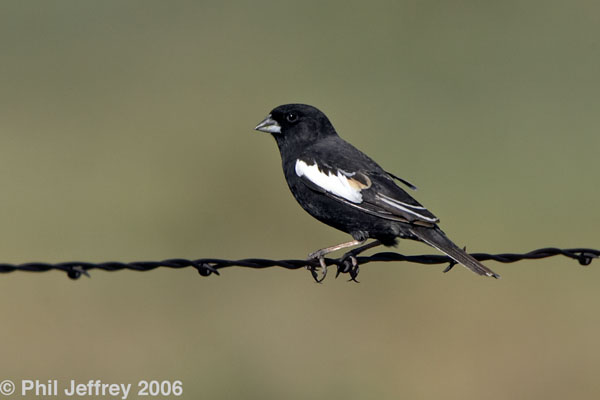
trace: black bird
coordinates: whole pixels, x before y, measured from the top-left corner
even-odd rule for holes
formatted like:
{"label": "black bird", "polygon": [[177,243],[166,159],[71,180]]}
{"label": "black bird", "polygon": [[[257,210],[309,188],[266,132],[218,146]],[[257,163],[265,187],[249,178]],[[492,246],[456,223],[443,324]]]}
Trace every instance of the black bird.
{"label": "black bird", "polygon": [[[364,245],[345,254],[342,259],[354,280],[358,271],[358,264],[355,256],[363,251],[381,244],[388,246],[396,245],[398,238],[421,241],[439,250],[477,274],[500,278],[497,274],[483,265],[452,242],[437,225],[440,220],[397,185],[396,180],[412,189],[416,189],[412,184],[384,170],[373,160],[340,137],[324,113],[312,106],[301,104],[286,104],[275,108],[255,129],[259,131],[270,133],[275,139],[281,155],[284,174],[290,189],[299,204],[312,216],[324,223],[352,235],[353,241],[322,249],[310,254],[309,259],[318,259],[323,269],[323,277],[319,280],[312,269],[313,276],[319,281],[325,277],[326,267],[323,257],[330,252],[357,245]],[[364,244],[367,239],[375,239],[372,243]]]}

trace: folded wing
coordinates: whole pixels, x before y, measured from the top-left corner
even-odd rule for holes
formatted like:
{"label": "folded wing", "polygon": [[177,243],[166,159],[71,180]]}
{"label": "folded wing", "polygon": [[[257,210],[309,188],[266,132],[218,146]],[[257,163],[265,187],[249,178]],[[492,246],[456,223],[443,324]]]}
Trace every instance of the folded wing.
{"label": "folded wing", "polygon": [[353,207],[358,208],[370,214],[387,219],[427,226],[433,226],[440,220],[436,217],[401,188],[393,182],[396,177],[382,171],[349,171],[329,165],[321,165],[315,160],[302,159],[298,158],[295,165],[295,172],[307,186],[328,196]]}

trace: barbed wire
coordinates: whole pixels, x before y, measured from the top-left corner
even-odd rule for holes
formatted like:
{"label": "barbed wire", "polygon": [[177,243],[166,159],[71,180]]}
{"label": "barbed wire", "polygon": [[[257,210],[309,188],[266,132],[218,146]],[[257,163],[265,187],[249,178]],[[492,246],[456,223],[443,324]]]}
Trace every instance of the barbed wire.
{"label": "barbed wire", "polygon": [[[42,272],[57,270],[65,272],[69,278],[76,279],[84,275],[90,276],[88,271],[95,269],[107,271],[132,270],[137,271],[149,271],[159,268],[170,268],[177,269],[191,267],[195,268],[200,275],[205,277],[213,274],[220,275],[219,270],[230,267],[241,267],[259,269],[278,267],[293,270],[307,267],[317,281],[317,271],[321,264],[316,260],[301,260],[297,259],[283,260],[275,260],[255,258],[236,260],[230,260],[206,258],[192,260],[178,258],[159,261],[120,262],[116,261],[95,263],[89,262],[67,262],[55,263],[33,262],[21,264],[14,264],[0,263],[0,273],[7,273],[15,271]],[[511,263],[528,259],[539,259],[561,255],[578,261],[580,265],[587,266],[596,258],[600,257],[600,250],[587,248],[578,248],[562,249],[549,247],[535,250],[525,253],[503,253],[499,254],[471,253],[474,258],[480,261],[492,260],[502,263]],[[446,255],[405,255],[394,252],[380,252],[372,255],[356,257],[359,266],[374,262],[409,262],[427,265],[442,264],[449,263],[448,267],[443,272],[449,271],[456,263]],[[325,265],[338,267],[336,277],[340,274],[350,274],[351,280],[355,280],[358,273],[358,266],[354,266],[343,257],[337,259],[325,258]]]}

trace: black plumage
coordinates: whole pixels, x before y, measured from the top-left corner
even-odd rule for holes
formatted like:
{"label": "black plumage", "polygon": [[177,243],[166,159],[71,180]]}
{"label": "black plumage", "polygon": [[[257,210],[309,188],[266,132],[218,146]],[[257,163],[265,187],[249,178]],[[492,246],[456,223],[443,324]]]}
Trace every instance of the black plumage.
{"label": "black plumage", "polygon": [[326,224],[352,235],[353,241],[313,252],[309,257],[319,259],[325,273],[324,255],[332,251],[364,243],[368,239],[376,240],[347,253],[343,258],[349,260],[351,273],[354,278],[359,268],[355,256],[362,251],[380,244],[391,246],[396,244],[397,237],[422,241],[441,251],[479,275],[500,277],[454,244],[438,227],[439,219],[408,194],[396,181],[414,189],[412,184],[385,171],[373,160],[340,137],[324,113],[312,106],[300,104],[287,104],[276,108],[257,126],[257,130],[271,133],[278,145],[285,177],[291,191],[298,202],[309,214]]}

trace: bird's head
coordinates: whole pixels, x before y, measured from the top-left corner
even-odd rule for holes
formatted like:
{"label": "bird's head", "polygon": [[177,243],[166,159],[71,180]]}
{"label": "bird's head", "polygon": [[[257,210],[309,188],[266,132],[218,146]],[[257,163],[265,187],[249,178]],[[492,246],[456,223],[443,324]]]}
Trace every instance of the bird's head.
{"label": "bird's head", "polygon": [[324,113],[312,106],[303,104],[287,104],[276,107],[262,122],[257,125],[255,129],[259,131],[271,133],[281,148],[291,144],[299,145],[303,147],[317,140],[333,135],[337,135],[332,125]]}

